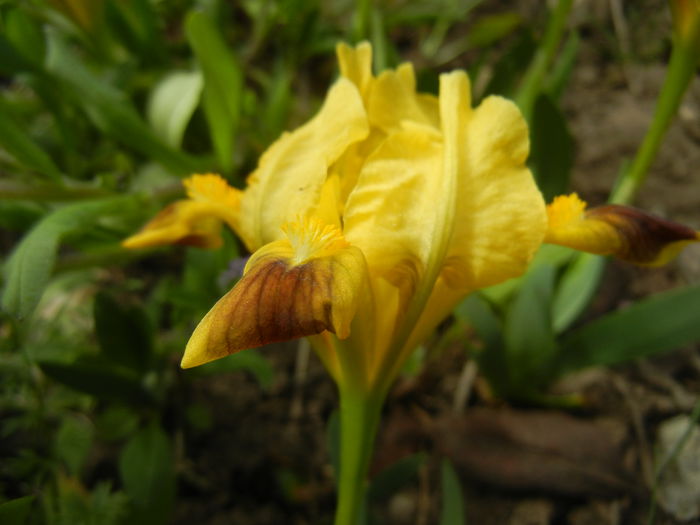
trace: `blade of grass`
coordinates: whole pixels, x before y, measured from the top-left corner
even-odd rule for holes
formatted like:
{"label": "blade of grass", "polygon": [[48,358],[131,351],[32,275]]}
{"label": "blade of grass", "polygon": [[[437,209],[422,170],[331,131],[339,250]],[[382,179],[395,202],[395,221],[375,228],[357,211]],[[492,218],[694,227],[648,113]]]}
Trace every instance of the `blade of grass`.
{"label": "blade of grass", "polygon": [[223,171],[230,172],[233,167],[233,151],[240,120],[243,83],[243,73],[239,61],[227,45],[216,24],[209,15],[202,12],[192,12],[186,17],[185,28],[187,39],[199,62],[204,78],[203,104],[218,161]]}
{"label": "blade of grass", "polygon": [[563,350],[559,355],[557,367],[563,373],[591,366],[612,365],[643,357],[655,355],[700,340],[700,313],[697,306],[700,302],[700,284],[662,293],[635,304],[624,310],[618,311],[583,326],[563,338],[561,344]]}

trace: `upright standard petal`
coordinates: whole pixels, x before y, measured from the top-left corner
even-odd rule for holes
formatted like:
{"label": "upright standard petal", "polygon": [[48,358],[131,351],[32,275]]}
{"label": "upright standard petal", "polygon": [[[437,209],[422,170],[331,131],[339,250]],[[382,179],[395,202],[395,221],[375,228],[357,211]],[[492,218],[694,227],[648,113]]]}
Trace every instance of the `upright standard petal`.
{"label": "upright standard petal", "polygon": [[644,266],[659,266],[671,261],[687,244],[700,241],[700,233],[688,227],[657,217],[634,208],[618,205],[608,205],[587,209],[587,204],[575,194],[556,197],[547,208],[549,222],[545,242],[565,246],[579,250],[601,255],[612,255],[625,261]]}
{"label": "upright standard petal", "polygon": [[221,176],[213,174],[196,174],[182,181],[187,193],[188,199],[176,201],[165,208],[143,227],[141,231],[123,241],[122,245],[127,248],[141,248],[171,244],[191,245],[206,248],[217,248],[223,243],[220,234],[222,222],[226,222],[233,229],[237,230],[240,204],[240,191],[228,185]]}
{"label": "upright standard petal", "polygon": [[[527,125],[517,107],[511,101],[493,96],[488,98],[472,111],[443,111],[443,127],[453,131],[445,131],[446,147],[454,148],[458,164],[458,182],[456,214],[454,232],[443,275],[447,285],[465,292],[492,285],[522,274],[541,243],[546,229],[546,217],[544,201],[526,164],[529,148]],[[457,104],[445,101],[450,107]]]}
{"label": "upright standard petal", "polygon": [[366,102],[373,79],[372,68],[372,48],[369,42],[364,41],[353,47],[341,42],[336,47],[336,54],[338,61],[341,75],[354,83],[362,97]]}
{"label": "upright standard petal", "polygon": [[311,121],[292,132],[283,134],[262,156],[257,168],[248,179],[248,187],[242,196],[240,228],[238,232],[250,250],[254,251],[268,243],[281,238],[280,226],[296,217],[312,217],[317,212],[330,167],[351,145],[364,139],[370,131],[361,97],[353,82],[341,77],[331,88],[320,111]]}
{"label": "upright standard petal", "polygon": [[436,219],[444,209],[444,197],[441,193],[442,144],[439,136],[433,129],[423,126],[414,126],[392,134],[369,156],[347,201],[344,216],[344,231],[347,239],[362,250],[374,275],[387,278],[396,284],[413,286],[424,270],[435,240],[434,233]]}
{"label": "upright standard petal", "polygon": [[303,220],[284,225],[284,238],[268,244],[253,254],[240,281],[216,304],[199,324],[188,343],[182,362],[183,369],[196,366],[244,349],[315,334],[328,330],[341,339],[348,337],[367,275],[365,261],[361,251],[347,242],[336,227],[324,225],[315,220]]}

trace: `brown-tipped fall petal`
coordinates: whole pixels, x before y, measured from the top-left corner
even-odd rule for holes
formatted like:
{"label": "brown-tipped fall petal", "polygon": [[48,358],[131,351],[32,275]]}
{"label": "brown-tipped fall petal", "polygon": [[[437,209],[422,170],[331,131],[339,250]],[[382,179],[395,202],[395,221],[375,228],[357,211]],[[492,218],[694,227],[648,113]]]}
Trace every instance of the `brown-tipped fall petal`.
{"label": "brown-tipped fall petal", "polygon": [[606,205],[586,210],[586,203],[575,194],[557,197],[547,208],[549,221],[545,242],[566,246],[579,250],[602,255],[611,255],[631,263],[647,266],[657,266],[665,264],[672,259],[687,245],[700,240],[700,233],[686,226],[660,218],[631,207],[616,205]]}
{"label": "brown-tipped fall petal", "polygon": [[332,226],[323,226],[318,221],[309,220],[285,225],[286,238],[268,244],[253,254],[240,281],[214,306],[197,327],[186,347],[182,368],[197,366],[245,349],[330,331],[342,339],[349,336],[351,322],[357,309],[358,299],[366,279],[366,264],[362,252],[345,241],[338,229]]}
{"label": "brown-tipped fall petal", "polygon": [[134,249],[173,244],[188,245],[211,249],[220,247],[222,243],[221,232],[222,221],[227,223],[232,229],[237,227],[240,202],[240,191],[228,185],[224,179],[214,174],[196,174],[182,181],[189,198],[174,202],[160,212],[137,233],[124,240],[122,244],[125,248]]}

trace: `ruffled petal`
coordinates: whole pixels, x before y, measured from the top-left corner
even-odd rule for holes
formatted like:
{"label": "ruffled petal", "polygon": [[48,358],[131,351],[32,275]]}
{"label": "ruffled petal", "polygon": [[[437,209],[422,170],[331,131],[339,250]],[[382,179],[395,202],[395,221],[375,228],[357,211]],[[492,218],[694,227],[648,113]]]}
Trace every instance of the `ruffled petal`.
{"label": "ruffled petal", "polygon": [[182,362],[184,368],[196,366],[244,349],[315,334],[328,330],[341,339],[347,338],[367,276],[365,261],[361,251],[347,242],[337,228],[323,225],[316,220],[305,220],[285,225],[285,237],[265,246],[253,254],[240,281],[209,312],[196,328],[187,346]]}
{"label": "ruffled petal", "polygon": [[381,73],[372,84],[368,106],[368,114],[371,125],[387,133],[399,130],[406,121],[439,128],[439,110],[437,98],[431,95],[417,93],[415,75],[412,64],[404,63],[395,70],[388,70]]}
{"label": "ruffled petal", "polygon": [[416,126],[390,135],[368,158],[348,199],[344,215],[344,231],[347,239],[363,251],[373,274],[387,278],[396,283],[414,283],[423,271],[435,240],[433,236],[436,218],[443,208],[443,196],[441,192],[442,147],[440,136],[430,128]]}
{"label": "ruffled petal", "polygon": [[341,75],[351,81],[358,88],[363,100],[366,100],[373,80],[372,67],[372,47],[368,42],[364,41],[353,48],[345,43],[339,43],[336,47],[336,54],[338,61]]}
{"label": "ruffled petal", "polygon": [[214,174],[196,174],[183,181],[189,199],[177,201],[166,207],[144,226],[141,231],[123,241],[122,245],[126,248],[134,249],[171,244],[189,245],[212,249],[217,248],[222,245],[221,232],[222,222],[226,222],[232,229],[238,229],[241,192],[227,184],[223,178]]}
{"label": "ruffled petal", "polygon": [[522,274],[543,240],[547,222],[544,201],[526,164],[529,149],[528,130],[521,113],[513,103],[503,98],[493,96],[488,98],[472,111],[446,113],[447,118],[457,120],[451,126],[455,133],[446,134],[445,141],[453,141],[459,170],[455,227],[443,274],[447,286],[466,292],[492,285]]}
{"label": "ruffled petal", "polygon": [[586,210],[587,205],[575,194],[557,197],[547,208],[549,222],[545,242],[565,246],[579,250],[601,255],[612,255],[625,261],[644,266],[659,266],[671,261],[687,244],[700,241],[700,233],[688,227],[657,217],[634,208],[617,205],[606,205]]}
{"label": "ruffled petal", "polygon": [[316,213],[331,165],[353,144],[365,138],[370,131],[361,97],[353,82],[341,77],[330,89],[323,106],[313,119],[295,131],[283,134],[261,157],[258,167],[249,178],[242,200],[239,234],[252,252],[268,243],[281,238],[280,225],[297,217],[311,217]]}

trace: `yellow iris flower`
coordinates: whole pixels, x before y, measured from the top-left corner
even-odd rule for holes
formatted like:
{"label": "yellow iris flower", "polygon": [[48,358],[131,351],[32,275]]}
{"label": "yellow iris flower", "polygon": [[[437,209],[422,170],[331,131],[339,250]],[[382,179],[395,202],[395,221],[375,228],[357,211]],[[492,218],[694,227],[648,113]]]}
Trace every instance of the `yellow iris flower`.
{"label": "yellow iris flower", "polygon": [[528,128],[518,108],[508,100],[493,95],[472,108],[468,76],[462,70],[440,75],[439,97],[417,92],[413,67],[408,63],[374,76],[371,69],[371,47],[365,43],[353,48],[341,43],[337,48],[341,77],[332,85],[318,114],[299,129],[282,135],[263,155],[244,192],[230,187],[219,175],[194,175],[185,181],[188,198],[172,204],[124,244],[133,248],[172,243],[218,247],[222,222],[235,230],[252,254],[240,281],[214,306],[197,327],[186,348],[182,366],[187,368],[267,343],[307,336],[337,383],[362,391],[385,391],[410,353],[469,292],[522,275],[543,241],[650,265],[664,263],[685,244],[699,240],[696,231],[620,205],[589,209],[575,194],[558,198],[547,207],[526,164],[529,149]]}

